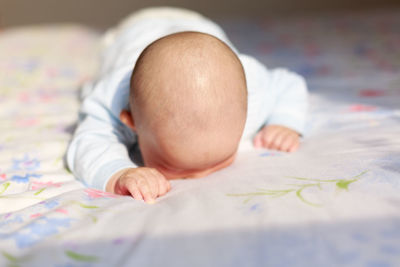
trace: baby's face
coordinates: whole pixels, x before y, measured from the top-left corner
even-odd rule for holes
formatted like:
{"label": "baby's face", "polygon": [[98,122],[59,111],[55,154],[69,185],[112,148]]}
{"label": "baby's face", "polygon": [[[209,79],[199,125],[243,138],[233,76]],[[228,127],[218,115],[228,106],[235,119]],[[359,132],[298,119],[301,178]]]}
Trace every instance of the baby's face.
{"label": "baby's face", "polygon": [[[145,135],[140,137],[139,144],[145,166],[157,169],[160,172],[168,179],[195,178],[203,177],[228,166],[234,161],[236,154],[236,149],[233,153],[229,152],[227,157],[220,159],[209,156],[208,162],[203,163],[197,166],[189,160],[187,160],[174,156],[174,153],[182,155],[182,151],[176,151],[177,150],[182,150],[184,149],[178,146],[174,149],[175,151],[164,151],[163,145],[157,144],[150,135]],[[194,151],[190,154],[186,155],[187,159],[191,158],[196,158],[196,151]]]}
{"label": "baby's face", "polygon": [[[208,175],[216,171],[226,167],[230,165],[234,160],[236,153],[233,154],[226,158],[221,161],[213,162],[212,160],[208,166],[202,166],[195,168],[186,168],[179,163],[181,162],[175,161],[162,153],[159,149],[155,148],[148,148],[145,144],[141,143],[140,145],[143,158],[145,166],[157,169],[159,171],[168,179],[195,178],[203,177]],[[189,158],[192,155],[188,155]]]}

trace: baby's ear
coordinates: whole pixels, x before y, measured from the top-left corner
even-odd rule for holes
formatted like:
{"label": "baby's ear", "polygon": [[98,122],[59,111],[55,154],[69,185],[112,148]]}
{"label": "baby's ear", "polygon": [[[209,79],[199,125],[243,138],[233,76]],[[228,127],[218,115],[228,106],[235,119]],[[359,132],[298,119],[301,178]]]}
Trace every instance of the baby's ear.
{"label": "baby's ear", "polygon": [[136,129],[133,117],[130,111],[126,110],[122,110],[120,113],[120,120],[133,131],[137,130]]}

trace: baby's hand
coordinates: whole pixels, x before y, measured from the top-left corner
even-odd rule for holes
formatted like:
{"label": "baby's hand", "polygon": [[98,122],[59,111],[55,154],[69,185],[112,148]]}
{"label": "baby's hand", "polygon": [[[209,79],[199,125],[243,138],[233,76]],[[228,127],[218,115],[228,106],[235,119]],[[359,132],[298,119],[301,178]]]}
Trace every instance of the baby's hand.
{"label": "baby's hand", "polygon": [[278,125],[266,125],[258,132],[253,141],[254,146],[257,148],[262,148],[260,147],[271,149],[279,150],[289,152],[293,152],[297,150],[299,146],[299,134],[295,131],[286,127]]}
{"label": "baby's hand", "polygon": [[110,180],[107,185],[107,191],[118,194],[123,195],[131,195],[135,199],[139,200],[143,200],[148,203],[153,203],[157,197],[161,196],[167,193],[171,189],[170,184],[166,178],[159,172],[155,168],[139,167],[137,168],[131,168],[123,170],[115,174]]}

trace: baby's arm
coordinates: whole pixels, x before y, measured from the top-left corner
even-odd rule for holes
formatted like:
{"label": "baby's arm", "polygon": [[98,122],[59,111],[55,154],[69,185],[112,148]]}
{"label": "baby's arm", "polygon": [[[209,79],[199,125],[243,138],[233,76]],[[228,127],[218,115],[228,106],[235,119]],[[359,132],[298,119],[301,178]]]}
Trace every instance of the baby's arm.
{"label": "baby's arm", "polygon": [[170,190],[170,186],[166,178],[155,169],[143,167],[138,167],[131,162],[128,154],[127,145],[128,141],[118,127],[114,128],[110,125],[96,118],[92,118],[88,116],[80,124],[75,134],[68,151],[69,166],[76,177],[83,181],[88,185],[112,193],[123,195],[129,195],[138,200],[143,200],[150,203]]}
{"label": "baby's arm", "polygon": [[[137,167],[130,159],[127,147],[129,144],[128,139],[121,129],[122,125],[117,125],[116,119],[111,116],[101,107],[97,109],[97,103],[92,103],[93,111],[96,115],[86,112],[85,117],[79,123],[78,127],[75,132],[67,151],[67,160],[68,166],[76,178],[82,180],[87,186],[103,190],[105,190],[105,186],[109,178],[116,172],[122,169]],[[85,100],[85,104],[93,101]]]}
{"label": "baby's arm", "polygon": [[270,72],[269,79],[269,89],[275,99],[275,104],[266,124],[254,137],[253,142],[255,147],[261,147],[289,152],[293,152],[297,150],[300,142],[300,135],[304,132],[306,112],[307,112],[308,101],[307,100],[308,96],[306,84],[303,78],[299,75],[284,69],[275,69]]}
{"label": "baby's arm", "polygon": [[[154,169],[144,168],[139,168],[130,160],[128,149],[135,141],[135,135],[120,121],[118,117],[120,109],[113,108],[123,106],[122,100],[127,99],[126,95],[121,94],[122,91],[128,93],[128,90],[123,90],[124,86],[129,86],[129,75],[123,72],[119,73],[118,72],[105,76],[95,84],[91,93],[85,98],[80,111],[80,118],[78,127],[68,148],[67,155],[67,163],[70,169],[76,177],[84,182],[88,186],[114,193],[121,194],[128,192],[134,192],[133,184],[131,180],[136,181],[141,195],[133,195],[136,199],[152,200],[151,196],[158,196],[164,194],[165,190],[165,181],[162,182],[163,187],[158,190],[153,186],[153,175],[145,175],[148,173],[154,173]],[[142,178],[150,176],[149,181],[145,182]],[[146,191],[150,191],[150,196]],[[151,185],[149,189],[147,185]]]}
{"label": "baby's arm", "polygon": [[280,69],[268,70],[264,65],[254,58],[246,55],[241,54],[240,57],[245,71],[248,90],[248,112],[246,125],[243,137],[245,139],[252,138],[254,146],[287,151],[295,151],[299,144],[300,135],[304,134],[306,115],[308,104],[308,95],[305,81],[301,76],[289,71],[285,69]]}

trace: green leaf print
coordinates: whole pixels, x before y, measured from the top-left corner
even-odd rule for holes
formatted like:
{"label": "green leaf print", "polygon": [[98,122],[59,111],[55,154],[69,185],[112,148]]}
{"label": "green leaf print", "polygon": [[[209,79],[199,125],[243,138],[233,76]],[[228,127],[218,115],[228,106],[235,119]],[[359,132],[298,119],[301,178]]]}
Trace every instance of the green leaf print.
{"label": "green leaf print", "polygon": [[7,182],[3,184],[3,187],[0,192],[0,195],[4,193],[10,185],[10,182]]}
{"label": "green leaf print", "polygon": [[303,183],[286,184],[292,188],[275,190],[265,189],[259,189],[255,192],[245,193],[230,194],[226,194],[227,196],[234,197],[247,197],[242,203],[246,203],[255,197],[263,196],[276,197],[281,197],[293,192],[295,192],[296,197],[305,204],[315,207],[321,207],[322,205],[318,203],[314,203],[306,199],[303,195],[303,191],[307,188],[316,188],[322,190],[324,185],[335,184],[336,188],[340,190],[344,190],[349,191],[349,185],[359,180],[369,170],[366,170],[355,176],[349,179],[320,179],[300,177],[294,177],[290,176],[285,178],[289,179],[301,181]]}
{"label": "green leaf print", "polygon": [[71,251],[67,250],[69,251],[65,251],[65,254],[70,258],[77,261],[84,262],[93,262],[98,261],[98,257],[94,256],[79,254],[75,252]]}

